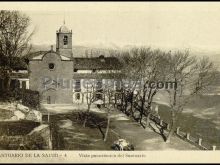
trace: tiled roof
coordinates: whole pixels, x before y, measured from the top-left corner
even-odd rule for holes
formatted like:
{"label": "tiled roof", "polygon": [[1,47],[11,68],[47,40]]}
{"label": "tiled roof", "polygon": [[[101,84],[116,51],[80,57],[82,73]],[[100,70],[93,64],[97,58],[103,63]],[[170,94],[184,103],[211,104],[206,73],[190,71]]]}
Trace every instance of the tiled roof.
{"label": "tiled roof", "polygon": [[[48,53],[50,53],[51,51],[45,51],[47,52],[44,51],[42,52],[37,52],[39,53],[36,52],[35,56],[32,56],[31,60],[42,60],[42,59],[44,56],[45,55]],[[61,58],[61,60],[68,61],[70,60],[70,58],[60,55],[59,55]],[[57,55],[57,53],[52,51],[53,52],[51,53],[56,53]]]}
{"label": "tiled roof", "polygon": [[[123,68],[121,62],[117,59],[119,58],[113,57],[105,57],[102,55],[98,57],[86,57],[80,58],[77,57],[72,59],[73,63],[73,69],[80,70],[98,70],[100,69],[107,70],[105,69],[109,70],[113,69],[114,70]],[[51,51],[40,51],[34,53],[29,56],[29,59],[36,60],[41,60],[46,53]],[[64,60],[70,60],[69,58],[61,55],[61,59]]]}
{"label": "tiled roof", "polygon": [[109,69],[107,70],[116,69],[121,69],[122,65],[119,60],[115,57],[109,57],[99,56],[101,57],[85,58],[73,58],[73,68],[76,69],[83,70],[100,69]]}
{"label": "tiled roof", "polygon": [[64,33],[69,33],[71,31],[64,25],[62,25],[59,30],[59,32]]}
{"label": "tiled roof", "polygon": [[25,57],[30,60],[37,56],[42,55],[43,55],[49,51],[38,51],[30,53]]}
{"label": "tiled roof", "polygon": [[31,59],[33,60],[41,60],[44,55],[45,54],[41,54],[41,55],[36,56]]}
{"label": "tiled roof", "polygon": [[96,78],[101,79],[120,79],[124,78],[125,75],[121,73],[117,73],[113,74],[109,73],[100,74],[92,73],[90,74],[86,73],[82,74],[84,73],[73,73],[73,79],[98,79]]}

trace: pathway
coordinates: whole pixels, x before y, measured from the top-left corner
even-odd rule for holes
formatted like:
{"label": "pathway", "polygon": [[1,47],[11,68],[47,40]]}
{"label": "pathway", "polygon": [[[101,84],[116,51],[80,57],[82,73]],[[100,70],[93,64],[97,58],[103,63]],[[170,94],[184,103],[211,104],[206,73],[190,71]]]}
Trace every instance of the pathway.
{"label": "pathway", "polygon": [[[115,135],[119,134],[119,138],[124,138],[134,144],[135,148],[135,150],[197,150],[199,149],[189,143],[182,140],[177,137],[173,137],[170,143],[165,143],[162,137],[149,128],[148,127],[145,129],[142,127],[136,122],[129,119],[126,115],[121,112],[116,110],[111,116],[112,117],[111,124],[112,128],[111,130]],[[47,105],[48,111],[52,113],[61,113],[61,114],[65,113],[69,113],[73,111],[82,110],[86,110],[86,105],[80,105],[76,106],[72,105]],[[68,125],[64,125],[67,135],[70,130],[70,135],[72,131],[72,126]],[[98,109],[94,105],[92,109],[91,107],[91,111],[100,112],[104,113],[103,111]],[[67,139],[71,140],[71,134]]]}
{"label": "pathway", "polygon": [[182,140],[177,137],[172,137],[172,139],[170,143],[165,143],[162,137],[158,134],[153,131],[148,127],[145,129],[139,125],[140,124],[134,122],[129,119],[124,118],[123,120],[122,116],[120,120],[114,120],[112,123],[115,127],[114,131],[120,134],[121,138],[124,138],[129,141],[135,146],[135,150],[197,150],[199,149],[189,143]]}

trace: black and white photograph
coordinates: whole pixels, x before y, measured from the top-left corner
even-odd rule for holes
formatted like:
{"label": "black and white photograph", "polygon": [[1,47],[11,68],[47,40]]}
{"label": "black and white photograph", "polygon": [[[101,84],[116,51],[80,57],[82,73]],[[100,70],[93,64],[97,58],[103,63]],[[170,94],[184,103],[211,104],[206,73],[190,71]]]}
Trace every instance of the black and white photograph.
{"label": "black and white photograph", "polygon": [[[58,157],[63,160],[70,151],[80,151],[79,158],[90,159],[98,157],[113,159],[121,155],[123,161],[140,157],[147,159],[148,155],[142,155],[151,151],[171,151],[175,153],[182,151],[203,151],[218,152],[220,148],[220,8],[220,2],[191,3],[186,2],[46,2],[0,2],[0,159],[14,157],[24,157],[23,152],[33,151],[28,157],[42,157],[47,158]],[[88,154],[90,151],[102,151],[98,154]],[[111,152],[109,156],[99,155],[103,152]],[[46,153],[52,150],[54,154]],[[64,151],[61,155],[59,151]]]}

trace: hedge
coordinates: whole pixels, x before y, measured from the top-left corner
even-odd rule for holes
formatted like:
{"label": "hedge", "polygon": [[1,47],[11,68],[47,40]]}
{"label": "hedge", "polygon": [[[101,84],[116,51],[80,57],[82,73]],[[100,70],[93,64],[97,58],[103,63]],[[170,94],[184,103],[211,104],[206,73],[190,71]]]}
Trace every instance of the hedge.
{"label": "hedge", "polygon": [[22,91],[22,104],[29,107],[33,108],[38,109],[40,104],[40,96],[38,91],[34,91],[29,89],[25,89],[23,90]]}

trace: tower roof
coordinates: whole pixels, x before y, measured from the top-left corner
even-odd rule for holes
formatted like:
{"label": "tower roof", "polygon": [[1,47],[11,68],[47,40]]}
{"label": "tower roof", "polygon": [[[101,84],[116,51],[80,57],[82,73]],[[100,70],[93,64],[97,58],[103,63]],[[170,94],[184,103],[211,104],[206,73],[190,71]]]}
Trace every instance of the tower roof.
{"label": "tower roof", "polygon": [[64,25],[62,25],[59,30],[59,32],[68,33],[71,31]]}

